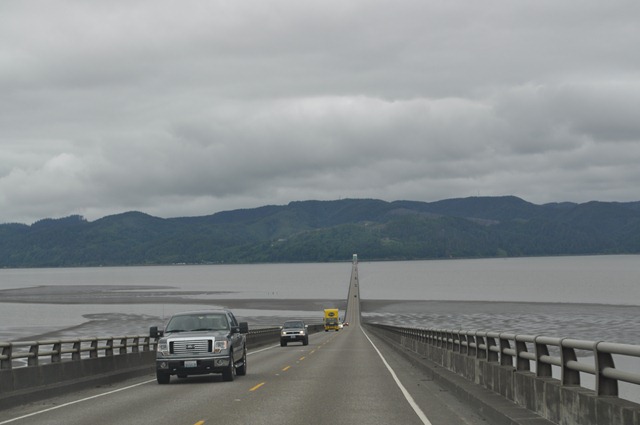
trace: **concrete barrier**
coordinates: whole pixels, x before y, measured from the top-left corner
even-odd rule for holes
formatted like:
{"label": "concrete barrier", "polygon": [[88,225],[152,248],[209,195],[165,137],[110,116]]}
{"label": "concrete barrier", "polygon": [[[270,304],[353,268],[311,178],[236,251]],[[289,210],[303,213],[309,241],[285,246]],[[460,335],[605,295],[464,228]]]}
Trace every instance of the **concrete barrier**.
{"label": "concrete barrier", "polygon": [[[23,342],[14,344],[2,343],[3,353],[0,357],[4,365],[0,370],[0,409],[23,403],[44,399],[52,395],[79,390],[98,385],[104,385],[133,377],[155,374],[155,342],[144,336],[130,336],[128,337],[90,338],[61,341]],[[247,348],[252,349],[271,344],[279,344],[280,327],[251,330],[247,336]],[[31,366],[12,367],[12,361],[27,358]],[[309,332],[314,333],[324,329],[321,325],[309,325]],[[44,352],[40,350],[45,346],[52,346],[57,348]],[[90,348],[82,348],[82,341],[92,343]],[[13,350],[14,346],[24,348],[24,351]],[[49,362],[38,361],[38,357],[44,357]],[[65,344],[75,347],[68,349],[64,348]],[[83,353],[89,358],[80,358]],[[64,353],[72,358],[63,358]],[[100,347],[99,342],[107,343]]]}
{"label": "concrete barrier", "polygon": [[22,367],[0,370],[0,409],[24,403],[43,399],[52,395],[83,389],[98,385],[103,385],[133,377],[154,373],[154,366],[155,352],[140,352],[114,356],[84,359],[80,360],[69,360],[30,367]]}
{"label": "concrete barrier", "polygon": [[529,371],[520,371],[511,365],[505,365],[497,361],[489,361],[485,358],[461,352],[460,347],[450,343],[449,339],[439,342],[441,346],[430,344],[424,338],[409,331],[402,333],[393,331],[394,327],[386,326],[367,325],[370,330],[395,344],[411,351],[452,372],[456,375],[490,390],[518,406],[526,409],[555,424],[570,425],[631,425],[640,424],[640,405],[614,396],[598,396],[595,391],[575,385],[563,385],[560,380],[549,377],[540,377]]}

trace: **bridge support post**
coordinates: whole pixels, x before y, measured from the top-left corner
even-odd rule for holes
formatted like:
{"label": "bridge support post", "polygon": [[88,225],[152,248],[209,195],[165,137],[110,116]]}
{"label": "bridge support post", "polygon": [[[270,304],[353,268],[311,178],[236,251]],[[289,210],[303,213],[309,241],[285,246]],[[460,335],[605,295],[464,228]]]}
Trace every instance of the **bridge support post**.
{"label": "bridge support post", "polygon": [[39,363],[38,358],[39,360],[39,345],[38,343],[34,343],[34,344],[30,346],[29,352],[29,356],[27,360],[27,365],[30,366],[37,366]]}
{"label": "bridge support post", "polygon": [[467,356],[475,357],[477,352],[477,346],[475,336],[470,332],[468,332],[467,335],[467,353],[466,351]]}
{"label": "bridge support post", "polygon": [[570,347],[564,346],[563,341],[567,338],[563,338],[560,342],[561,354],[561,381],[563,386],[569,386],[580,385],[580,375],[579,371],[570,369],[568,366],[569,362],[577,362],[577,357],[574,349]]}
{"label": "bridge support post", "polygon": [[487,335],[486,340],[486,358],[488,362],[498,362],[499,360],[499,354],[491,348],[496,347],[496,342],[494,337]]}
{"label": "bridge support post", "polygon": [[601,342],[594,343],[593,351],[595,356],[596,380],[596,391],[599,396],[618,396],[618,381],[615,379],[608,378],[603,375],[603,371],[607,368],[615,368],[614,360],[611,354],[599,351],[598,346]]}
{"label": "bridge support post", "polygon": [[81,340],[77,339],[73,344],[72,360],[76,361],[81,359]]}
{"label": "bridge support post", "polygon": [[92,358],[97,358],[98,356],[98,342],[97,338],[96,338],[91,341],[91,348],[89,357]]}
{"label": "bridge support post", "polygon": [[57,342],[53,344],[52,348],[51,357],[51,362],[53,363],[57,363],[61,362],[62,356],[61,349],[62,351],[62,345],[58,340]]}
{"label": "bridge support post", "polygon": [[515,338],[516,354],[516,371],[530,371],[530,361],[521,356],[520,353],[525,353],[529,351],[525,342],[521,340],[518,340],[517,334]]}
{"label": "bridge support post", "polygon": [[549,357],[549,351],[547,345],[539,341],[539,335],[534,338],[535,353],[536,359],[536,377],[552,377],[552,365],[548,363],[542,361],[542,357]]}
{"label": "bridge support post", "polygon": [[476,332],[475,339],[476,337],[476,358],[481,360],[487,358],[487,354],[486,345],[485,339],[483,335]]}
{"label": "bridge support post", "polygon": [[511,348],[508,336],[500,334],[499,340],[500,346],[500,366],[513,366],[513,359],[512,355],[506,353],[506,351]]}
{"label": "bridge support post", "polygon": [[12,343],[8,343],[6,344],[1,345],[2,349],[0,353],[0,369],[12,369]]}

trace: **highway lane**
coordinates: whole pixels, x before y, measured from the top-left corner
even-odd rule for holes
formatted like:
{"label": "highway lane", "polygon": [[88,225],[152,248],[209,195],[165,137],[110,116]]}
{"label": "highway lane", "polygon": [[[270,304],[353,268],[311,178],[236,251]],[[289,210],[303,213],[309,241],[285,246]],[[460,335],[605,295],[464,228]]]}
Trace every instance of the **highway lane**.
{"label": "highway lane", "polygon": [[[0,412],[0,424],[113,424],[118,423],[141,424],[250,424],[322,424],[336,422],[378,424],[398,423],[409,424],[424,424],[411,407],[384,365],[382,360],[360,328],[350,326],[342,331],[312,334],[309,346],[292,344],[286,347],[274,346],[250,353],[249,374],[232,382],[224,382],[216,375],[181,379],[173,378],[170,385],[158,386],[153,378],[132,380],[107,388],[98,388]],[[371,338],[407,388],[415,390],[414,397],[433,425],[469,424],[484,423],[480,420],[470,423],[473,413],[447,399],[447,394],[440,389],[429,389],[430,382],[414,370],[382,343]],[[48,408],[55,409],[30,416],[25,416]],[[11,422],[6,421],[20,416],[24,418]]]}
{"label": "highway lane", "polygon": [[0,412],[0,425],[11,424],[97,424],[199,424],[306,424],[347,423],[386,424],[393,423],[446,425],[461,424],[474,425],[487,423],[428,379],[428,374],[412,366],[401,356],[386,344],[363,331],[359,322],[357,272],[355,268],[356,279],[352,274],[346,318],[352,324],[338,332],[323,332],[310,335],[310,345],[291,344],[286,347],[277,345],[251,351],[248,360],[248,374],[230,382],[222,382],[220,375],[213,375],[180,379],[173,376],[170,385],[157,385],[154,376],[130,380],[114,385],[51,398],[44,402],[20,406]]}
{"label": "highway lane", "polygon": [[277,378],[266,379],[265,385],[255,394],[252,409],[243,416],[245,423],[281,424],[323,424],[335,422],[348,423],[387,424],[396,422],[404,424],[423,424],[408,405],[402,394],[395,386],[389,374],[384,370],[380,359],[360,329],[351,329],[322,335],[318,338],[320,343],[308,353],[301,353],[296,365]]}
{"label": "highway lane", "polygon": [[[194,424],[205,419],[215,418],[214,424],[222,419],[227,423],[244,423],[239,415],[251,408],[251,400],[255,398],[256,387],[278,377],[286,366],[295,367],[304,353],[314,348],[316,339],[312,336],[310,345],[305,347],[293,344],[287,347],[273,346],[264,349],[251,351],[248,360],[248,375],[237,378],[232,382],[223,382],[220,375],[199,376],[180,379],[172,377],[170,385],[158,385],[153,374],[145,378],[131,380],[106,388],[100,388],[52,398],[43,403],[36,403],[1,412],[0,424],[12,417],[24,417],[20,420],[10,423],[39,424],[110,424],[117,423]],[[62,407],[31,416],[24,416],[58,406]],[[329,337],[321,333],[318,343]],[[104,396],[96,397],[104,392]]]}

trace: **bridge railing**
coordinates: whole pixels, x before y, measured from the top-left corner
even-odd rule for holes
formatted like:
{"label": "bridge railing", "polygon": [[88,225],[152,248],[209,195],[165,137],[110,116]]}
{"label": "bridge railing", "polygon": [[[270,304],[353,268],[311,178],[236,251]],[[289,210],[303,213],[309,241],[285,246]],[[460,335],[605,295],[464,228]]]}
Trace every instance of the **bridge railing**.
{"label": "bridge railing", "polygon": [[[152,338],[148,335],[129,335],[125,336],[92,337],[51,340],[6,342],[0,341],[0,370],[13,369],[16,365],[23,366],[38,366],[43,364],[58,363],[69,360],[82,360],[86,359],[152,351],[156,350],[157,340]],[[280,334],[280,326],[271,326],[251,329],[247,335],[247,345],[250,347],[276,341]],[[322,325],[312,323],[309,327],[309,332],[313,333],[322,330]]]}
{"label": "bridge railing", "polygon": [[86,358],[96,358],[100,356],[111,356],[118,354],[136,353],[154,350],[156,342],[147,335],[133,335],[129,336],[117,336],[33,341],[0,342],[0,369],[13,369],[15,361],[26,361],[26,366],[38,366],[43,363],[57,363],[66,360],[80,360]]}
{"label": "bridge railing", "polygon": [[[640,373],[621,370],[615,367],[614,355],[640,358],[640,346],[634,345],[596,341],[497,332],[439,329],[410,328],[376,324],[375,326],[414,340],[462,354],[506,366],[512,366],[518,371],[530,371],[531,365],[535,365],[536,377],[552,377],[552,366],[560,368],[560,381],[563,386],[580,386],[580,372],[593,375],[595,379],[595,391],[598,396],[618,396],[618,382],[640,385]],[[594,356],[592,360],[586,361],[590,356]]]}

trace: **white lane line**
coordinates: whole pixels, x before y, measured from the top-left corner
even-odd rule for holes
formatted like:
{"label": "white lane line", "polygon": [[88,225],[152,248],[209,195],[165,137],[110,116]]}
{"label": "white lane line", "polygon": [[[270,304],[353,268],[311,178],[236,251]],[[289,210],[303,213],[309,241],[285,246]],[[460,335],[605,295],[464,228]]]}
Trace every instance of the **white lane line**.
{"label": "white lane line", "polygon": [[89,397],[77,400],[56,406],[42,410],[18,417],[4,421],[0,422],[0,425],[7,424],[12,422],[30,417],[65,407],[93,399],[108,395],[140,386],[155,381],[154,379],[132,385],[96,395]]}
{"label": "white lane line", "polygon": [[417,404],[413,398],[410,394],[402,384],[393,370],[375,345],[362,328],[360,328],[365,336],[369,341],[381,359],[393,378],[395,382],[416,414],[420,419],[424,425],[432,425],[432,424],[424,413]]}
{"label": "white lane line", "polygon": [[247,352],[247,355],[250,355],[255,354],[260,352],[269,350],[275,348],[280,347],[280,345],[278,343],[277,345],[269,346],[265,348],[259,350],[255,350],[250,352]]}
{"label": "white lane line", "polygon": [[[152,380],[146,381],[136,384],[118,389],[81,399],[38,411],[25,415],[0,422],[0,425],[6,424],[30,417],[72,405],[100,397],[112,394],[121,391],[133,388],[148,383],[157,381],[154,379]],[[279,347],[279,345],[274,345],[259,350],[255,350],[247,353],[247,355],[252,355],[264,351]]]}
{"label": "white lane line", "polygon": [[[153,379],[153,380],[146,381],[136,384],[118,389],[70,402],[35,412],[25,415],[0,422],[0,425],[6,424],[30,417],[48,412],[53,410],[58,409],[93,399],[136,387],[148,383],[154,382],[157,380]],[[274,345],[258,350],[253,351],[246,354],[250,355],[278,347],[280,345]]]}

